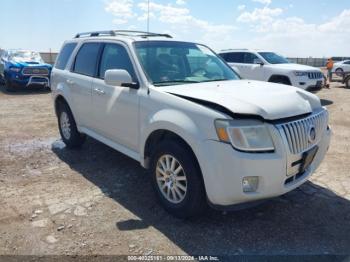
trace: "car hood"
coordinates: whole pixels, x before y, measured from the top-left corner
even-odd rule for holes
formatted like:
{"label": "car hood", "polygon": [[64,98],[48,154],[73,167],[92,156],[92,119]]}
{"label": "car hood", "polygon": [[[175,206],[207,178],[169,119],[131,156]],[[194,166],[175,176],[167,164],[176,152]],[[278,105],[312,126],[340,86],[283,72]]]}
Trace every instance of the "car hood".
{"label": "car hood", "polygon": [[50,68],[53,67],[49,64],[38,62],[22,61],[21,62],[11,61],[10,63],[15,66],[18,67],[45,67]]}
{"label": "car hood", "polygon": [[40,66],[51,67],[51,65],[49,64],[44,63],[42,60],[36,59],[25,59],[16,57],[12,59],[9,62],[13,64],[13,65],[25,67],[35,67]]}
{"label": "car hood", "polygon": [[303,90],[290,86],[265,82],[245,80],[233,80],[231,81],[210,82],[202,83],[171,86],[157,87],[158,90],[183,97],[214,103],[223,107],[235,114],[252,115],[260,116],[266,120],[276,120],[310,113],[316,109],[321,107],[320,99],[316,96]]}
{"label": "car hood", "polygon": [[278,67],[280,69],[290,70],[307,71],[321,71],[320,69],[313,67],[305,65],[298,64],[294,63],[287,63],[285,64],[271,64],[268,66]]}

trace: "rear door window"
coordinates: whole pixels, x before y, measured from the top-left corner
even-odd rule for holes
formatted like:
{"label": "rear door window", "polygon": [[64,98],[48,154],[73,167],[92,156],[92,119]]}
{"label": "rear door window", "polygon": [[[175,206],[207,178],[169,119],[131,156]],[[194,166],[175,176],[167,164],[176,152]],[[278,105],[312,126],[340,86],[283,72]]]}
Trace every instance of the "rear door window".
{"label": "rear door window", "polygon": [[64,46],[60,52],[58,56],[55,64],[55,68],[59,69],[64,70],[72,53],[75,48],[77,44],[78,43],[69,43],[65,45]]}
{"label": "rear door window", "polygon": [[74,67],[73,68],[73,72],[84,75],[93,77],[97,75],[96,74],[97,62],[101,45],[100,43],[87,43],[83,44],[78,53],[75,59]]}

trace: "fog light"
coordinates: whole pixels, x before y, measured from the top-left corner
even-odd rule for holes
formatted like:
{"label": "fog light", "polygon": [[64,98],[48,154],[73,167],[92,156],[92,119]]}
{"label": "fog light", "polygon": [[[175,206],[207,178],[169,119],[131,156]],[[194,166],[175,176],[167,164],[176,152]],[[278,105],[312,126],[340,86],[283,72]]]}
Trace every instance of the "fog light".
{"label": "fog light", "polygon": [[256,192],[258,187],[259,179],[259,177],[254,176],[250,176],[248,177],[244,177],[242,180],[243,193],[244,192]]}

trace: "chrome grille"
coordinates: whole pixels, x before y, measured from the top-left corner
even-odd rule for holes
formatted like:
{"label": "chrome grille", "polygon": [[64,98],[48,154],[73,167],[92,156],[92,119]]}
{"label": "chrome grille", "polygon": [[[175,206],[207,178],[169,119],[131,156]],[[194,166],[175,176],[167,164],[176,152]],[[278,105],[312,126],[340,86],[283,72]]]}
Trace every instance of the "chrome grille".
{"label": "chrome grille", "polygon": [[[291,153],[294,154],[299,154],[307,150],[319,142],[328,124],[328,110],[323,110],[320,112],[312,115],[306,118],[290,122],[277,125],[277,127],[280,131],[283,136],[285,136],[287,142]],[[309,140],[311,126],[315,131],[315,139]]]}
{"label": "chrome grille", "polygon": [[309,72],[308,75],[309,79],[319,79],[323,78],[323,74],[320,72]]}
{"label": "chrome grille", "polygon": [[48,75],[49,73],[48,69],[47,68],[31,67],[25,67],[22,72],[23,75]]}

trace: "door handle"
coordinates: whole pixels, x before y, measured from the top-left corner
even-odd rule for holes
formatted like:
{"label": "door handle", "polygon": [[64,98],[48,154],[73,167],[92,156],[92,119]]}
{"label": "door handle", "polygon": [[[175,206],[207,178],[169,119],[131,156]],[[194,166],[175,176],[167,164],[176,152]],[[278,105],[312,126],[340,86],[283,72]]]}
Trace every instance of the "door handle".
{"label": "door handle", "polygon": [[66,80],[67,84],[71,85],[75,84],[75,82],[71,80],[68,79]]}
{"label": "door handle", "polygon": [[95,87],[94,92],[100,95],[104,95],[105,93],[105,91],[101,89],[97,88],[96,89]]}

